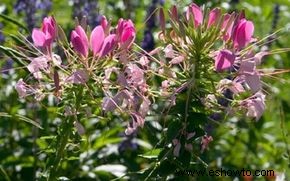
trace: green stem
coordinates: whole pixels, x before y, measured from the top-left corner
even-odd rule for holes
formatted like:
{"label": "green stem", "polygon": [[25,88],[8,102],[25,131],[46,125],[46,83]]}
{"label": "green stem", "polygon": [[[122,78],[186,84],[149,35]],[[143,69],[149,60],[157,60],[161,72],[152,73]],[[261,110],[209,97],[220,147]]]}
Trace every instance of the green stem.
{"label": "green stem", "polygon": [[68,142],[70,135],[72,131],[73,123],[73,119],[71,118],[65,121],[64,120],[62,127],[60,131],[60,135],[58,136],[58,140],[57,149],[54,161],[52,166],[50,172],[48,180],[56,180],[61,162],[64,156],[65,150],[65,148]]}

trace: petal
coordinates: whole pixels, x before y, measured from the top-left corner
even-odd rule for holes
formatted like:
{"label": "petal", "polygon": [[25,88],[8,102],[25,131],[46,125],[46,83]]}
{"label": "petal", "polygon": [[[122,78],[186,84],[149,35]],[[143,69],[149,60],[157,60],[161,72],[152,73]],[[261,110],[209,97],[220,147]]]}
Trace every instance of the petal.
{"label": "petal", "polygon": [[84,46],[85,46],[86,49],[88,49],[89,45],[88,38],[84,29],[79,25],[75,30],[80,37],[82,41]]}
{"label": "petal", "polygon": [[88,81],[89,77],[88,73],[84,70],[78,70],[76,71],[64,81],[66,82],[76,84],[84,84]]}
{"label": "petal", "polygon": [[94,55],[96,55],[101,50],[103,42],[104,42],[105,36],[104,30],[102,26],[98,26],[94,28],[91,34],[90,39],[90,44]]}
{"label": "petal", "polygon": [[100,57],[102,57],[106,55],[112,51],[116,44],[116,35],[114,34],[112,34],[108,36],[104,39],[104,42],[102,46],[102,48],[100,52]]}
{"label": "petal", "polygon": [[218,54],[216,58],[215,59],[215,67],[216,71],[220,71],[231,67],[234,63],[235,59],[235,57],[234,53],[228,50],[221,50]]}
{"label": "petal", "polygon": [[248,42],[249,44],[251,40],[254,32],[254,26],[252,22],[245,19],[241,19],[238,24],[236,29],[234,33],[234,46],[239,49],[240,49],[248,45]]}
{"label": "petal", "polygon": [[253,75],[246,75],[245,79],[246,81],[246,82],[250,88],[252,93],[255,93],[259,91],[260,89],[261,91],[261,84],[260,77],[257,73]]}
{"label": "petal", "polygon": [[44,46],[45,42],[45,35],[41,30],[37,29],[33,29],[32,36],[33,41],[35,45],[36,46],[40,46],[40,47]]}
{"label": "petal", "polygon": [[218,19],[219,19],[221,14],[221,10],[218,8],[214,8],[214,9],[210,11],[209,16],[208,24],[207,27],[209,27],[215,23],[216,23]]}
{"label": "petal", "polygon": [[203,16],[201,8],[194,3],[192,3],[189,7],[187,11],[186,16],[189,21],[190,17],[190,14],[192,14],[194,19],[194,23],[195,27],[197,27],[201,24],[203,20]]}
{"label": "petal", "polygon": [[85,57],[89,56],[88,55],[88,47],[87,49],[86,45],[82,44],[84,43],[80,37],[75,30],[73,32],[72,30],[71,37],[71,42],[73,46],[75,51],[77,51],[77,52]]}

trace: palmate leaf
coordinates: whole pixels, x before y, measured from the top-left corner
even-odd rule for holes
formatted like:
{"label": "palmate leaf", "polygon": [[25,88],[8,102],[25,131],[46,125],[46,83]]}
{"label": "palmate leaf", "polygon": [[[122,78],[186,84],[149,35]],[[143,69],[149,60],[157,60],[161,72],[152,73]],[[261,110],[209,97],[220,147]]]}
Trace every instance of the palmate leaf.
{"label": "palmate leaf", "polygon": [[13,115],[7,114],[9,113],[1,112],[0,113],[0,117],[4,117],[11,118],[15,117],[19,119],[20,120],[24,121],[33,125],[39,128],[39,129],[43,129],[38,122],[35,121],[22,115],[17,114]]}

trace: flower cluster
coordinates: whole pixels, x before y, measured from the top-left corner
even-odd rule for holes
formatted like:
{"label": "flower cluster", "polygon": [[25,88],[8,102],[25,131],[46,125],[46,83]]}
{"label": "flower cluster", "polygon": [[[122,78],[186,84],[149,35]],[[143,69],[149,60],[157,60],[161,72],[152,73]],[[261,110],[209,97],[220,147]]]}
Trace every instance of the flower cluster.
{"label": "flower cluster", "polygon": [[[112,113],[117,116],[126,114],[127,119],[130,119],[125,133],[129,135],[135,132],[138,127],[143,127],[146,117],[151,110],[152,101],[159,101],[158,106],[163,107],[162,117],[171,119],[167,126],[176,130],[173,135],[168,135],[168,146],[173,148],[173,155],[178,156],[185,151],[190,152],[194,151],[193,142],[198,142],[200,151],[204,152],[213,139],[205,129],[209,119],[221,119],[221,113],[231,114],[241,111],[247,116],[259,119],[265,110],[265,96],[262,90],[261,73],[257,68],[260,64],[262,59],[268,52],[257,52],[256,40],[254,36],[254,25],[241,13],[222,14],[221,10],[217,8],[210,10],[208,14],[200,7],[193,3],[188,6],[184,18],[179,13],[175,5],[169,12],[171,27],[166,28],[166,20],[162,8],[159,14],[161,31],[159,37],[162,45],[149,52],[143,50],[138,52],[133,49],[136,32],[133,22],[129,20],[120,19],[114,28],[103,15],[99,25],[91,29],[81,23],[77,23],[70,35],[70,41],[66,40],[64,33],[53,17],[44,18],[41,29],[34,28],[32,34],[33,41],[38,53],[36,57],[28,57],[27,69],[38,82],[29,84],[20,79],[16,85],[16,89],[22,98],[33,94],[39,100],[43,99],[47,92],[52,92],[60,101],[71,91],[79,91],[71,87],[80,86],[94,99],[99,98],[103,101],[98,103],[102,108],[103,113]],[[55,42],[62,47],[66,57],[61,57],[53,52]],[[68,108],[66,114],[78,113]],[[196,119],[202,119],[203,123],[195,123]],[[159,81],[151,81],[155,77]],[[95,91],[103,92],[95,95]]]}
{"label": "flower cluster", "polygon": [[[37,81],[31,85],[24,82],[22,78],[17,82],[16,87],[20,97],[23,98],[29,95],[35,95],[36,100],[42,100],[45,96],[45,92],[53,90],[55,95],[61,100],[62,98],[60,94],[69,90],[72,84],[79,84],[83,85],[87,84],[89,80],[94,80],[96,84],[101,84],[104,95],[102,106],[104,112],[113,111],[118,108],[118,111],[126,113],[130,116],[132,121],[128,124],[127,134],[131,134],[139,126],[143,126],[145,117],[149,109],[150,101],[147,95],[148,86],[146,82],[145,73],[141,64],[137,62],[130,61],[129,56],[131,56],[129,51],[136,37],[136,31],[134,25],[131,20],[120,19],[116,27],[112,28],[105,17],[102,18],[101,25],[96,26],[89,34],[86,30],[88,28],[77,25],[71,33],[69,49],[72,53],[67,52],[67,60],[63,61],[62,58],[53,52],[53,42],[60,42],[60,33],[63,29],[58,29],[56,21],[53,17],[45,17],[43,21],[41,29],[33,28],[32,37],[35,48],[40,49],[39,56],[28,58],[29,62],[27,68]],[[110,80],[113,74],[117,75],[117,80]],[[53,82],[53,87],[50,86]],[[116,94],[116,87],[118,90]]]}

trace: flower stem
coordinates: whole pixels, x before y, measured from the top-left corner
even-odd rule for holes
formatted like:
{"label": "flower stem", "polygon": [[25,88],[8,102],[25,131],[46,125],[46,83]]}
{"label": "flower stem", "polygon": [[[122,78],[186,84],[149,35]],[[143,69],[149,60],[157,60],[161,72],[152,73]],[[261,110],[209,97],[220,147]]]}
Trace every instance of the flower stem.
{"label": "flower stem", "polygon": [[54,159],[52,167],[50,168],[50,172],[48,180],[56,180],[58,175],[59,168],[61,164],[63,157],[64,159],[65,149],[67,144],[70,136],[72,132],[73,122],[73,117],[69,117],[69,119],[68,119],[62,123],[61,127],[60,132],[57,138],[57,143],[55,159]]}

